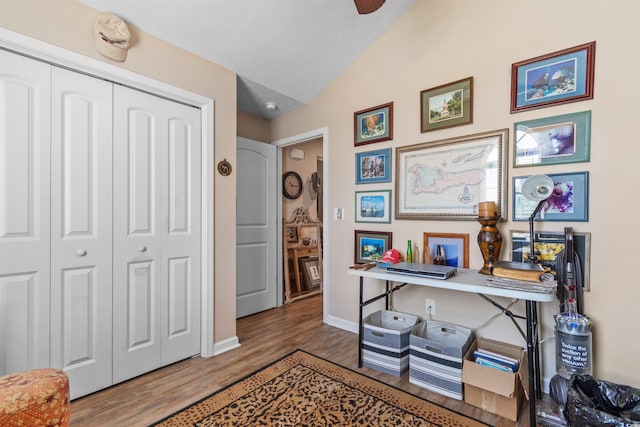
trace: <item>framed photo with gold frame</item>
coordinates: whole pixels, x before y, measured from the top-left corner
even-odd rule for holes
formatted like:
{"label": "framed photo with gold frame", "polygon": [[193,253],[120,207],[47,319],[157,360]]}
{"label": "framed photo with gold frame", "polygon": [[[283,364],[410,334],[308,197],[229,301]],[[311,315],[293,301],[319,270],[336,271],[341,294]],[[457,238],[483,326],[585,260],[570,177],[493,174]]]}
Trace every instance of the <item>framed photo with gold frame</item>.
{"label": "framed photo with gold frame", "polygon": [[469,234],[443,233],[439,233],[423,232],[423,247],[425,252],[428,249],[432,258],[436,255],[438,246],[442,246],[444,249],[446,265],[461,268],[469,268]]}
{"label": "framed photo with gold frame", "polygon": [[478,215],[478,203],[484,201],[495,201],[498,217],[506,214],[506,189],[508,133],[508,128],[489,132],[396,148],[395,211],[395,219],[425,219],[476,220]]}

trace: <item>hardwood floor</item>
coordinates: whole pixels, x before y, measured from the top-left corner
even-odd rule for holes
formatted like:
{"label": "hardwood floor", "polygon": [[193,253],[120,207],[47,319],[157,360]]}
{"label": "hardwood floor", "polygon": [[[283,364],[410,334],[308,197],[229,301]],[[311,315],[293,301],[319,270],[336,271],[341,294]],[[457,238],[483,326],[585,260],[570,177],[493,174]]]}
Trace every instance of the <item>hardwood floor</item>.
{"label": "hardwood floor", "polygon": [[459,401],[446,398],[408,383],[408,373],[398,378],[367,368],[357,368],[357,335],[322,323],[322,294],[296,301],[291,304],[237,320],[237,333],[241,344],[240,348],[209,358],[195,357],[163,368],[87,396],[74,400],[71,405],[71,425],[75,427],[86,426],[146,426],[202,398],[260,368],[266,364],[299,348],[420,396],[426,399],[490,424],[501,427],[528,426],[528,404],[524,402],[518,423],[499,417]]}

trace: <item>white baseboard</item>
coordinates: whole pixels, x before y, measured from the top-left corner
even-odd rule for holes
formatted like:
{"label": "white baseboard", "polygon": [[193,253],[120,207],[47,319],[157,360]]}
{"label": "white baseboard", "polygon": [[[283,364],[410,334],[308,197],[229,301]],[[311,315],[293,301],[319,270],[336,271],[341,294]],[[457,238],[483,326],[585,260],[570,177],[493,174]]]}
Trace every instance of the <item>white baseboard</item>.
{"label": "white baseboard", "polygon": [[235,336],[219,342],[214,343],[213,350],[213,356],[215,356],[226,352],[240,347],[241,345],[237,336]]}
{"label": "white baseboard", "polygon": [[354,333],[358,334],[358,323],[349,321],[333,316],[325,316],[324,322],[331,326],[335,327]]}

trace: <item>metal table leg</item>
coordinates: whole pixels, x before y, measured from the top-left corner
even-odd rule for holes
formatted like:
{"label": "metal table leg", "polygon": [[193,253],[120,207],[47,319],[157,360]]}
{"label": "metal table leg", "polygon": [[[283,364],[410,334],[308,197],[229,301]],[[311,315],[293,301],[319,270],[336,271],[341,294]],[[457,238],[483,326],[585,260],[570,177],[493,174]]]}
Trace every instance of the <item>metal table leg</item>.
{"label": "metal table leg", "polygon": [[529,378],[529,408],[530,426],[535,426],[537,418],[536,415],[536,400],[538,397],[537,385],[539,372],[538,348],[537,325],[537,311],[536,302],[527,300],[526,303],[527,343],[527,354]]}
{"label": "metal table leg", "polygon": [[359,291],[359,317],[358,340],[358,367],[362,369],[363,363],[362,359],[363,345],[363,309],[364,305],[363,300],[363,276],[360,276]]}

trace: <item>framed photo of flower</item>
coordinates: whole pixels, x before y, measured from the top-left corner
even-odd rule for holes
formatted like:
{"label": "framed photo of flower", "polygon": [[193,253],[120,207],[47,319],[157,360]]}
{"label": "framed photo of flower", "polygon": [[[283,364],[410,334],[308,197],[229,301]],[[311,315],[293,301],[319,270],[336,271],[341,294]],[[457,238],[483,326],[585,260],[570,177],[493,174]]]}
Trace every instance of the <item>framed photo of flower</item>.
{"label": "framed photo of flower", "polygon": [[469,124],[473,123],[473,77],[469,77],[464,79],[443,85],[421,91],[420,95],[421,101],[421,133],[457,126]]}
{"label": "framed photo of flower", "polygon": [[511,77],[511,113],[532,109],[585,100],[593,98],[595,50],[595,41],[522,61],[512,64]]}
{"label": "framed photo of flower", "polygon": [[393,102],[380,105],[378,106],[358,111],[354,113],[354,146],[369,144],[393,139]]}
{"label": "framed photo of flower", "polygon": [[[554,190],[537,215],[535,221],[588,221],[588,183],[589,171],[560,174],[548,174],[554,183]],[[529,217],[537,206],[538,202],[529,200],[522,194],[522,185],[528,176],[513,177],[513,221],[528,221]]]}

